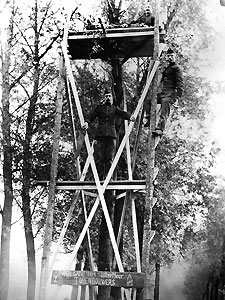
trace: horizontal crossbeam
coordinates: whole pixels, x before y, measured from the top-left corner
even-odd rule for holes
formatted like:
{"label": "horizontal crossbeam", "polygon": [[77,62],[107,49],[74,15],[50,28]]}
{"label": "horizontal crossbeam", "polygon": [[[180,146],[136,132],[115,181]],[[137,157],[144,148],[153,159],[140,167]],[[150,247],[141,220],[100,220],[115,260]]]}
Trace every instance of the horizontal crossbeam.
{"label": "horizontal crossbeam", "polygon": [[[138,190],[142,190],[146,189],[146,181],[144,180],[125,180],[121,181],[110,181],[107,186],[106,189],[111,190],[134,190],[132,189]],[[56,184],[56,189],[59,190],[92,190],[97,189],[96,184],[94,181],[57,181]],[[46,188],[49,184],[49,181],[39,181],[38,180],[37,185],[45,186]],[[101,184],[103,183],[102,181]]]}
{"label": "horizontal crossbeam", "polygon": [[[131,28],[106,29],[106,31],[104,34],[104,37],[109,38],[126,37],[145,36],[154,36],[154,28],[152,27],[129,27]],[[81,32],[79,32],[75,31],[74,33],[70,31],[69,34],[69,39],[82,39],[95,38],[99,38],[98,33],[99,35],[103,34],[100,30],[85,30]]]}

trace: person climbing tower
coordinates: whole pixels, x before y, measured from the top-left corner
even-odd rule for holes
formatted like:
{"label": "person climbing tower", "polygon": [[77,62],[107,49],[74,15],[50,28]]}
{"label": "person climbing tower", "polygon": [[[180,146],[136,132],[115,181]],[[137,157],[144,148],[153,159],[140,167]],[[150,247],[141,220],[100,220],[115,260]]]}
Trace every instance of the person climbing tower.
{"label": "person climbing tower", "polygon": [[96,107],[91,111],[87,120],[82,128],[87,130],[90,124],[97,118],[98,122],[97,130],[95,136],[97,142],[95,145],[95,150],[96,164],[100,180],[103,180],[107,174],[110,168],[114,158],[116,151],[116,141],[117,135],[115,126],[116,118],[117,117],[135,122],[135,117],[129,113],[120,109],[113,104],[113,95],[110,91],[106,90],[104,97]]}
{"label": "person climbing tower", "polygon": [[[170,114],[171,106],[175,104],[182,95],[184,88],[183,76],[181,68],[176,62],[175,52],[170,48],[167,51],[167,57],[168,65],[165,69],[162,74],[162,78],[160,83],[161,87],[161,91],[157,95],[157,103],[161,105],[161,111],[159,121],[155,129],[152,133],[157,136],[162,136],[166,125],[167,120]],[[143,127],[148,127],[150,123],[150,115],[146,115],[147,121]],[[147,104],[149,109],[150,103]]]}

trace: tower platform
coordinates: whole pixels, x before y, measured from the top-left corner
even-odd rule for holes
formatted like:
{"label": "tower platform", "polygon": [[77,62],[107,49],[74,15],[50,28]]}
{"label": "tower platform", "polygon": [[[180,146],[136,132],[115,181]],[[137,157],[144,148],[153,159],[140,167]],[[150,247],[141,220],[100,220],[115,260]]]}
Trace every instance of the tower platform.
{"label": "tower platform", "polygon": [[[72,60],[79,59],[101,59],[106,60],[112,58],[120,58],[127,59],[131,57],[153,57],[154,39],[154,27],[128,27],[126,28],[113,28],[105,29],[104,33],[102,29],[94,30],[89,30],[74,32],[69,31],[68,40],[69,52]],[[160,36],[160,42],[163,42],[164,33],[161,29]]]}

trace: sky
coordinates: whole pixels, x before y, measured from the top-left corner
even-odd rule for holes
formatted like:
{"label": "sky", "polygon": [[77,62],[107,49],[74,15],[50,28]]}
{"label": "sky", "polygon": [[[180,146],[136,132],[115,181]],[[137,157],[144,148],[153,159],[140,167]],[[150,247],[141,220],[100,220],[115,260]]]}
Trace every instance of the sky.
{"label": "sky", "polygon": [[[214,28],[216,33],[213,41],[211,53],[205,52],[205,59],[206,63],[201,70],[201,74],[206,78],[212,82],[221,81],[225,82],[225,7],[221,7],[219,4],[219,0],[203,0],[205,3],[205,12],[208,18],[209,22]],[[23,254],[26,252],[24,242],[24,235],[22,231],[13,226],[12,235],[12,241],[11,250],[12,248],[11,262],[13,266],[11,270],[11,278],[18,278],[17,282],[11,281],[11,293],[9,298],[10,300],[15,299],[24,300],[24,290],[22,287],[26,277],[26,260]],[[210,100],[211,108],[212,113],[215,115],[215,118],[209,126],[209,139],[216,140],[218,144],[222,149],[222,153],[218,165],[217,172],[225,175],[225,136],[224,132],[225,124],[225,94],[213,94]],[[165,270],[162,275],[162,285],[163,283],[161,298],[160,300],[182,300],[182,276],[180,277],[181,281],[179,286],[177,286],[177,273],[181,274],[182,268],[177,264],[174,268],[175,271]],[[79,3],[79,11],[84,14],[88,14],[97,9],[100,0],[78,0],[74,2],[67,0],[68,9],[71,9],[70,4],[72,2],[74,6]],[[39,250],[38,254],[40,259],[42,253]],[[22,220],[18,225],[22,228]],[[15,249],[17,250],[15,254]]]}
{"label": "sky", "polygon": [[[225,87],[225,7],[219,6],[219,0],[215,1],[211,1],[205,0],[208,2],[207,15],[209,21],[215,30],[215,34],[214,38],[212,51],[209,55],[205,56],[206,65],[202,71],[202,75],[213,83],[219,80]],[[220,174],[225,175],[225,137],[224,133],[225,123],[225,96],[224,92],[219,94],[213,93],[210,100],[211,110],[215,118],[213,122],[209,124],[210,130],[211,138],[215,140],[221,149],[221,154],[218,161],[217,168],[217,173]]]}

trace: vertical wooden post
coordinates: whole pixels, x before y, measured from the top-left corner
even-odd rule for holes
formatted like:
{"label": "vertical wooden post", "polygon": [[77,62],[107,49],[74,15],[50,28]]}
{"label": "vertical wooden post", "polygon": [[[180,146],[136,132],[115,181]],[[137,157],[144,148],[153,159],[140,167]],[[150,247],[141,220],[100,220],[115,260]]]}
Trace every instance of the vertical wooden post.
{"label": "vertical wooden post", "polygon": [[51,165],[51,169],[49,189],[48,204],[47,208],[46,223],[45,234],[44,239],[43,252],[41,266],[41,272],[39,294],[39,300],[45,300],[46,296],[46,292],[48,277],[48,271],[50,251],[52,238],[53,224],[53,211],[55,200],[55,189],[57,173],[58,165],[59,143],[61,123],[62,105],[63,101],[64,77],[64,67],[63,58],[60,54],[59,67],[59,77],[57,94],[56,107],[55,121],[53,139],[53,145]]}
{"label": "vertical wooden post", "polygon": [[[144,220],[143,243],[142,254],[142,270],[146,275],[146,285],[143,292],[142,299],[145,300],[150,300],[151,293],[149,276],[150,272],[150,262],[149,260],[151,239],[153,235],[151,228],[152,215],[153,201],[154,179],[154,174],[155,152],[155,139],[152,135],[152,131],[155,130],[156,122],[157,95],[158,72],[157,70],[153,79],[152,90],[151,104],[150,117],[150,121],[148,141],[148,161],[149,163],[147,168],[146,181],[146,188],[145,209]],[[155,0],[155,13],[154,42],[154,49],[153,60],[156,61],[159,56],[159,12],[160,2],[159,0]]]}

